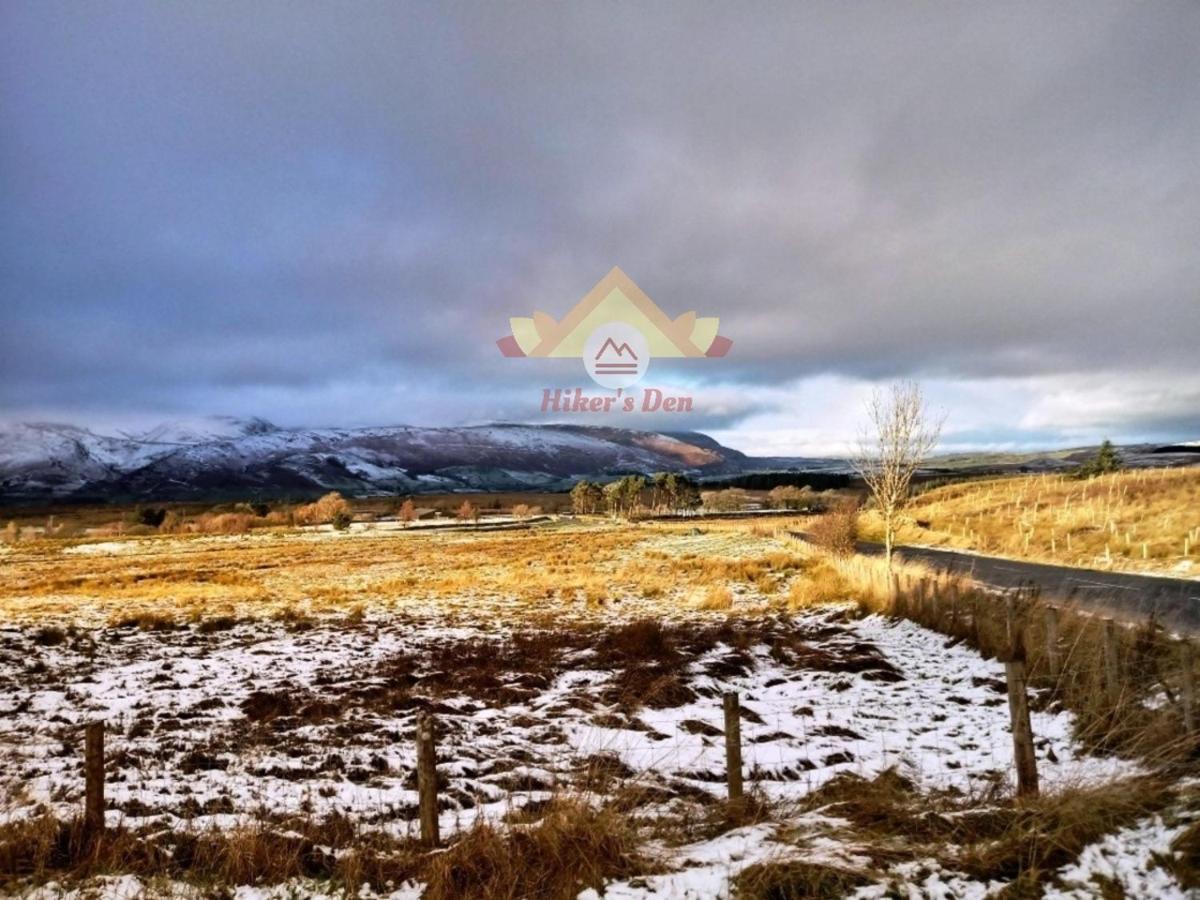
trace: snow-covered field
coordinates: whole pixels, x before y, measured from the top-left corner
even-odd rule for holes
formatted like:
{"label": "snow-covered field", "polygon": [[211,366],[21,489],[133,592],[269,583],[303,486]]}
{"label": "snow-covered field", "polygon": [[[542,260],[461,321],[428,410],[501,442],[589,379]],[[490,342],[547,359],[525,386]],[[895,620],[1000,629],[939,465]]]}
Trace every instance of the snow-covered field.
{"label": "snow-covered field", "polygon": [[[1004,881],[969,876],[942,859],[877,851],[835,807],[813,802],[814,791],[852,776],[869,783],[885,773],[899,776],[912,794],[986,806],[1012,794],[1012,754],[1003,665],[910,622],[860,615],[850,604],[791,614],[741,594],[731,611],[705,612],[636,597],[598,608],[582,603],[539,609],[498,598],[450,607],[430,600],[384,610],[326,611],[298,617],[208,619],[166,627],[73,628],[11,620],[0,631],[0,825],[50,813],[69,819],[82,805],[82,724],[100,718],[107,724],[109,826],[146,834],[227,830],[256,821],[287,830],[295,822],[345,818],[363,833],[402,839],[417,834],[414,719],[424,709],[437,716],[442,835],[452,836],[483,820],[501,824],[532,820],[551,799],[571,794],[599,804],[621,796],[633,822],[673,822],[670,838],[659,827],[644,842],[655,872],[606,885],[606,898],[728,896],[736,874],[755,864],[801,859],[855,872],[852,896],[983,897]],[[1170,873],[1154,864],[1188,821],[1150,819],[1095,844],[1059,873],[1056,897],[1100,896],[1096,873],[1127,888],[1126,896],[1186,897]],[[1140,775],[1138,762],[1085,755],[1072,738],[1072,714],[1035,701],[1033,729],[1043,790],[1079,789]],[[761,820],[717,829],[697,827],[722,806],[726,789],[722,694],[740,695],[742,750],[748,789],[765,810]],[[83,889],[114,897],[187,894],[188,888],[125,876],[73,885],[11,883],[15,895],[54,896]],[[238,888],[238,897],[318,896],[330,886],[294,881],[280,887]],[[409,884],[380,892],[416,897],[421,886]]]}

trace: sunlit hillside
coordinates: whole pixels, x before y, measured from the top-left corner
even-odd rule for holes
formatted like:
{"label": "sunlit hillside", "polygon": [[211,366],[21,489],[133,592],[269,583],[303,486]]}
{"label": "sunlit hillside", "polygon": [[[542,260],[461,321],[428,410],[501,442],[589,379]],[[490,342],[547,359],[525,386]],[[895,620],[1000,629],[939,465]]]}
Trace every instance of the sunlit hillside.
{"label": "sunlit hillside", "polygon": [[[1080,567],[1105,567],[1185,573],[1200,571],[1200,468],[1125,471],[1083,480],[1060,474],[1023,476],[958,483],[926,490],[913,501],[900,537],[902,543],[952,546],[990,554],[1042,560]],[[878,534],[878,520],[869,512],[863,519],[865,537]]]}

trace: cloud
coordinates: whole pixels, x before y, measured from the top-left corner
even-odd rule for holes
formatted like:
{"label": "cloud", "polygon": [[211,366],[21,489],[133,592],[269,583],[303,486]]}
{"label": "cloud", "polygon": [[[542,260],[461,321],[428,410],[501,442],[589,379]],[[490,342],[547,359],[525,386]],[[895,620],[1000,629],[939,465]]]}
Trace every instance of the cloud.
{"label": "cloud", "polygon": [[1085,435],[1195,437],[1194,354],[1200,331],[1200,197],[1192,174],[1200,108],[1200,9],[1194,3],[1089,3],[937,6],[910,4],[805,5],[748,12],[709,4],[600,5],[360,4],[351,12],[321,4],[161,5],[7,4],[0,39],[0,292],[6,301],[0,336],[0,405],[8,417],[259,414],[292,424],[536,419],[540,389],[582,373],[500,359],[492,342],[532,306],[562,316],[612,264],[619,264],[669,313],[719,314],[735,352],[717,365],[654,369],[698,397],[688,428],[717,428],[736,446],[835,447],[871,382],[918,377],[946,402],[963,442],[1072,440]]}

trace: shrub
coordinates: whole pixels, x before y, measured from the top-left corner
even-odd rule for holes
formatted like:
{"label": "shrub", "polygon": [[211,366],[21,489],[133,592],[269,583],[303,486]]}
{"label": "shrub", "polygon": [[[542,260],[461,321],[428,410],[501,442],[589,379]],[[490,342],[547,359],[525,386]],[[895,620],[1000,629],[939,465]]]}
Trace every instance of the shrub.
{"label": "shrub", "polygon": [[767,498],[767,505],[774,509],[799,510],[809,508],[814,505],[815,495],[810,489],[789,485],[780,485],[771,489]]}
{"label": "shrub", "polygon": [[705,510],[713,512],[734,512],[741,511],[748,505],[749,497],[744,491],[734,488],[724,490],[705,492],[701,495],[702,503]]}
{"label": "shrub", "polygon": [[456,512],[456,517],[462,521],[478,521],[479,517],[479,510],[469,501],[465,499]]}
{"label": "shrub", "polygon": [[43,533],[46,537],[63,538],[69,538],[78,536],[84,533],[84,529],[81,524],[75,521],[58,519],[54,516],[49,516]]}
{"label": "shrub", "polygon": [[526,504],[518,504],[513,507],[512,512],[513,516],[518,519],[527,519],[531,514],[531,508]]}
{"label": "shrub", "polygon": [[32,639],[34,643],[43,646],[54,646],[62,644],[66,641],[67,636],[63,629],[55,626],[46,626],[40,628],[33,634]]}
{"label": "shrub", "polygon": [[174,510],[168,511],[160,527],[160,531],[167,533],[178,533],[184,530],[185,521],[182,515]]}
{"label": "shrub", "polygon": [[854,553],[858,530],[858,502],[853,498],[842,498],[834,503],[825,514],[817,518],[809,530],[810,538],[815,545],[837,556],[847,556]]}
{"label": "shrub", "polygon": [[348,511],[340,510],[334,513],[331,523],[334,529],[338,531],[345,531],[349,529],[352,521],[352,517]]}
{"label": "shrub", "polygon": [[607,880],[639,874],[647,867],[639,855],[640,842],[626,819],[611,811],[598,811],[583,802],[556,801],[536,826],[502,832],[484,821],[467,832],[443,853],[432,856],[426,871],[427,885],[424,896],[430,900],[469,897],[536,897],[551,900],[574,898],[587,888],[602,890]]}
{"label": "shrub", "polygon": [[398,514],[400,521],[407,524],[415,521],[418,517],[416,508],[411,498],[404,500],[399,509]]}
{"label": "shrub", "polygon": [[144,526],[152,528],[157,528],[162,525],[167,515],[167,511],[165,508],[143,507],[138,507],[133,511],[131,524]]}
{"label": "shrub", "polygon": [[252,526],[255,517],[245,513],[206,513],[196,518],[193,522],[195,530],[204,533],[231,534],[239,534],[248,532]]}
{"label": "shrub", "polygon": [[339,492],[330,492],[313,503],[302,506],[296,509],[294,517],[297,524],[326,524],[334,522],[335,518],[340,512],[350,516],[350,506]]}

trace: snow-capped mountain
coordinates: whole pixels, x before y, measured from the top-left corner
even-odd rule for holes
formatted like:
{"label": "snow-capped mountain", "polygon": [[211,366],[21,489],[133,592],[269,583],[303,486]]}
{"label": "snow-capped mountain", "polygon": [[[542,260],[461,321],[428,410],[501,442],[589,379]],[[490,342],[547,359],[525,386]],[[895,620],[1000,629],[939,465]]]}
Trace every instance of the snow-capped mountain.
{"label": "snow-capped mountain", "polygon": [[[706,479],[785,470],[840,476],[850,471],[845,459],[750,457],[698,432],[653,432],[600,426],[503,424],[441,428],[400,426],[356,428],[284,429],[262,419],[211,418],[165,423],[146,430],[104,434],[74,425],[47,423],[0,425],[0,503],[59,500],[117,501],[302,497],[334,489],[356,495],[461,491],[564,490],[580,478],[605,479],[633,472],[675,471]],[[926,475],[1071,469],[1092,456],[1095,447],[1043,454],[971,454],[930,459]],[[1144,444],[1119,447],[1126,466],[1186,465],[1200,463],[1200,445],[1179,443],[1168,447]]]}
{"label": "snow-capped mountain", "polygon": [[0,500],[45,499],[173,499],[299,495],[334,489],[356,494],[469,490],[563,489],[582,477],[606,477],[629,472],[684,471],[698,476],[736,474],[765,466],[699,433],[647,432],[616,428],[557,425],[494,425],[452,428],[382,427],[343,429],[281,429],[263,420],[212,419],[199,422],[170,423],[142,432],[104,435],[76,426],[44,423],[0,426]]}

